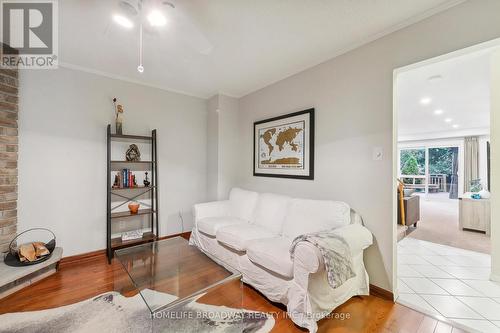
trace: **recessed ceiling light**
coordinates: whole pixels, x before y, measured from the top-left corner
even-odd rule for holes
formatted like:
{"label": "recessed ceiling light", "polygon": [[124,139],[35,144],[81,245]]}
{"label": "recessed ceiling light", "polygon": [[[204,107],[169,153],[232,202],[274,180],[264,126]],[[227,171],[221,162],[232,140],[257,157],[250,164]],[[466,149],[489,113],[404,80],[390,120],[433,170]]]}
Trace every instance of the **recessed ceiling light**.
{"label": "recessed ceiling light", "polygon": [[452,122],[453,119],[451,118],[446,118],[444,121],[448,123]]}
{"label": "recessed ceiling light", "polygon": [[427,105],[431,103],[432,101],[432,99],[428,97],[425,97],[421,99],[420,102],[423,105]]}
{"label": "recessed ceiling light", "polygon": [[167,21],[165,17],[161,12],[157,10],[152,10],[148,16],[148,20],[151,26],[156,27],[162,26],[166,25]]}
{"label": "recessed ceiling light", "polygon": [[458,124],[454,124],[454,125],[451,126],[456,129],[460,127]]}
{"label": "recessed ceiling light", "polygon": [[133,27],[134,25],[134,24],[131,20],[126,17],[122,15],[115,14],[114,16],[113,14],[113,20],[120,25],[124,27],[129,29]]}
{"label": "recessed ceiling light", "polygon": [[440,115],[444,113],[445,112],[441,109],[438,109],[434,110],[434,112],[435,115]]}

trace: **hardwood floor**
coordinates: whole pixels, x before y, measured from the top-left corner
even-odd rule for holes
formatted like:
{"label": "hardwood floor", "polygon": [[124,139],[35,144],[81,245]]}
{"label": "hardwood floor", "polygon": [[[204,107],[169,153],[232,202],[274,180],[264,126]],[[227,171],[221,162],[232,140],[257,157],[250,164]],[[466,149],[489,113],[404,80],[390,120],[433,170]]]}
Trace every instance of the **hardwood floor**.
{"label": "hardwood floor", "polygon": [[[56,274],[31,286],[11,295],[0,302],[0,314],[16,312],[46,309],[70,304],[84,300],[102,293],[115,290],[120,291],[126,296],[132,296],[134,292],[127,275],[115,258],[110,266],[103,254],[78,261],[72,261],[61,264],[60,271]],[[355,297],[335,310],[336,314],[345,316],[349,315],[349,319],[330,318],[319,321],[319,332],[387,332],[428,333],[439,332],[456,333],[465,332],[410,309],[375,296]],[[271,303],[255,290],[244,285],[243,304],[245,308],[258,311],[275,313],[276,324],[272,332],[283,332],[290,333],[307,331],[294,325],[286,316],[285,308],[281,305]]]}

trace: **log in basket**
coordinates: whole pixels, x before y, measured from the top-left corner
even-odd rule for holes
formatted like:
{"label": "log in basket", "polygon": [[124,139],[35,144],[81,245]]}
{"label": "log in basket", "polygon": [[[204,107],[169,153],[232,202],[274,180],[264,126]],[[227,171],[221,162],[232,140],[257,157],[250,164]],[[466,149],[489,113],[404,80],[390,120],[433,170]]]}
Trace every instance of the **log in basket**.
{"label": "log in basket", "polygon": [[[18,267],[32,265],[37,264],[46,260],[50,258],[56,246],[56,236],[51,230],[43,228],[32,228],[20,233],[13,239],[9,245],[9,253],[5,256],[4,260],[5,264],[9,266]],[[45,232],[50,240],[46,242],[40,241],[31,241],[31,243],[43,243],[45,247],[49,252],[49,253],[38,258],[32,261],[24,260],[26,261],[21,261],[19,250],[19,246],[17,245],[19,237],[23,235],[26,237],[28,235],[33,234],[37,231],[41,231]]]}

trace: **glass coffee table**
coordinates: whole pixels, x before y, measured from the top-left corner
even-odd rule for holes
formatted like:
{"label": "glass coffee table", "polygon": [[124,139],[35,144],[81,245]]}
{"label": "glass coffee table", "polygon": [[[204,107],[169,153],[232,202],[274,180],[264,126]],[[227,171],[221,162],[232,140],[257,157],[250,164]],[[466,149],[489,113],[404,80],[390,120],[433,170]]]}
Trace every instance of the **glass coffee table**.
{"label": "glass coffee table", "polygon": [[[200,321],[212,326],[211,318],[232,316],[237,319],[241,315],[242,307],[242,288],[241,275],[237,270],[219,265],[196,247],[189,245],[186,239],[178,237],[144,244],[115,251],[116,257],[128,274],[134,286],[140,294],[151,314],[153,331],[172,332],[179,323],[171,323],[176,320],[182,320],[186,326],[186,321],[190,321],[190,327],[200,325]],[[224,310],[225,314],[217,313]]]}

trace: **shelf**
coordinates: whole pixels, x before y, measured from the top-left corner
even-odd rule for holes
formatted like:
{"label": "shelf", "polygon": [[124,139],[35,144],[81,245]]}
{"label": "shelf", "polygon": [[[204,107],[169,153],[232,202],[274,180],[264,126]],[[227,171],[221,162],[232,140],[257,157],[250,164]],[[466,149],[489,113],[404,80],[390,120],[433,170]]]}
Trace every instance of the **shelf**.
{"label": "shelf", "polygon": [[131,187],[115,188],[111,188],[111,191],[130,190],[140,190],[156,188],[156,186],[137,186],[135,187]]}
{"label": "shelf", "polygon": [[[106,132],[107,138],[107,192],[106,247],[108,262],[110,264],[116,250],[156,241],[158,239],[159,229],[158,187],[157,180],[158,168],[157,157],[157,130],[153,128],[152,132],[142,132],[150,135],[112,134],[112,126],[108,123]],[[140,222],[142,230],[147,230],[140,239],[124,241],[116,234],[112,233],[114,224],[121,220],[130,219],[133,223]],[[142,180],[137,182],[139,186],[134,187],[112,188],[117,175],[121,174],[124,169],[128,169],[141,178],[140,174],[146,172],[150,178],[150,186],[143,186]],[[132,143],[150,147],[150,156],[143,156],[143,161],[128,161],[123,153],[127,145]],[[132,201],[143,202],[137,214],[131,214],[125,206]],[[143,216],[132,220],[134,215]],[[125,160],[113,160],[113,157],[119,159]],[[148,219],[149,223],[145,224]]]}
{"label": "shelf", "polygon": [[131,135],[125,135],[111,134],[111,138],[117,140],[123,140],[127,141],[130,140],[134,140],[151,141],[153,137],[149,136],[145,136]]}
{"label": "shelf", "polygon": [[110,161],[110,167],[111,165],[110,171],[120,171],[124,169],[131,169],[134,171],[147,171],[153,173],[154,168],[155,170],[156,163],[151,161],[138,161],[134,162],[130,161],[119,161],[113,160],[115,161]]}
{"label": "shelf", "polygon": [[113,163],[128,164],[152,164],[156,162],[151,161],[125,161],[113,160],[109,162]]}
{"label": "shelf", "polygon": [[133,240],[126,241],[122,241],[121,238],[115,238],[111,239],[111,248],[114,250],[130,246],[138,245],[150,242],[155,240],[156,239],[156,235],[151,232],[148,232],[144,233],[142,238]]}
{"label": "shelf", "polygon": [[124,218],[142,215],[148,215],[155,212],[150,209],[140,209],[137,214],[132,214],[128,211],[116,212],[111,214],[111,218]]}

